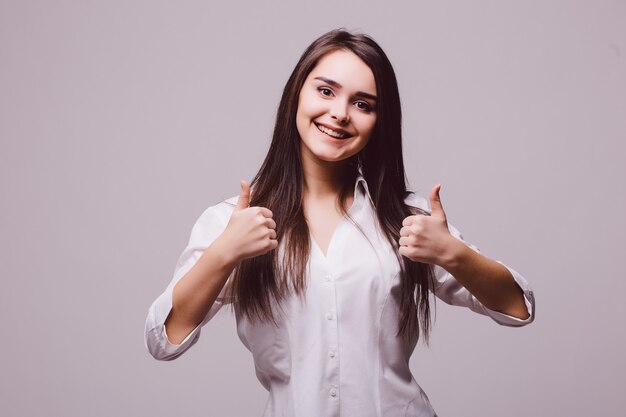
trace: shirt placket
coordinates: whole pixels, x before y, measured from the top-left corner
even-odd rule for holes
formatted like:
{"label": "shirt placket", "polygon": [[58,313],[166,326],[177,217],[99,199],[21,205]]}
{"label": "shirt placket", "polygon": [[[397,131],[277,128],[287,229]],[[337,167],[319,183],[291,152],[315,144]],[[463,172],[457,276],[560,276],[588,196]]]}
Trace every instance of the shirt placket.
{"label": "shirt placket", "polygon": [[339,386],[339,372],[338,327],[336,297],[336,275],[330,267],[322,277],[322,285],[325,303],[325,308],[322,312],[324,316],[323,320],[325,324],[324,329],[325,334],[324,341],[325,357],[326,393],[326,399],[329,403],[329,415],[339,417],[339,401],[340,397]]}
{"label": "shirt placket", "polygon": [[[322,331],[319,357],[323,360],[321,365],[323,370],[323,386],[319,388],[320,399],[327,404],[321,408],[323,416],[340,417],[340,400],[341,396],[340,369],[340,318],[338,314],[338,305],[337,282],[341,276],[342,254],[347,234],[351,228],[350,224],[346,219],[342,219],[337,225],[329,244],[325,257],[321,251],[316,249],[312,261],[319,268],[314,277],[320,296],[317,301],[321,307],[316,313],[321,315]],[[362,197],[356,192],[355,199],[351,212],[354,216],[362,206]]]}

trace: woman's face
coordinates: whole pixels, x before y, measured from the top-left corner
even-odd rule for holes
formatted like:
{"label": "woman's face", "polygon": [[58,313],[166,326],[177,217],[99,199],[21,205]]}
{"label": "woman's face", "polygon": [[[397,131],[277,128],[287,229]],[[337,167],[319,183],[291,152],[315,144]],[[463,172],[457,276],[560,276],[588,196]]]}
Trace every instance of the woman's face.
{"label": "woman's face", "polygon": [[376,83],[371,69],[358,57],[352,52],[344,50],[336,50],[322,57],[307,77],[300,92],[296,117],[296,124],[301,140],[301,158],[331,162],[342,161],[356,154],[365,147],[374,129],[377,117],[376,108]]}

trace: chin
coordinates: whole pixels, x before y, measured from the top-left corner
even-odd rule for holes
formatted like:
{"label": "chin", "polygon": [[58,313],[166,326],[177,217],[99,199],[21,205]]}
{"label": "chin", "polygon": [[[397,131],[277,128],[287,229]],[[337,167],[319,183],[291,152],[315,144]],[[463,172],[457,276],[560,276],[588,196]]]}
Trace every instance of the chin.
{"label": "chin", "polygon": [[356,153],[354,152],[343,150],[324,149],[327,147],[324,145],[313,147],[308,147],[308,153],[318,159],[327,162],[339,162],[347,160]]}

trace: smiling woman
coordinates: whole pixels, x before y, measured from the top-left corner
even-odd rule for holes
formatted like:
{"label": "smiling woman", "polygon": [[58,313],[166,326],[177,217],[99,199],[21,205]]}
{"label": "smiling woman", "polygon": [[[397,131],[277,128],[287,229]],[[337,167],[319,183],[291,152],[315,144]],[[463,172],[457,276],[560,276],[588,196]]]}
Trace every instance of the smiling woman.
{"label": "smiling woman", "polygon": [[283,90],[270,149],[251,185],[242,180],[240,194],[206,209],[194,226],[187,248],[183,251],[170,284],[149,308],[145,329],[146,346],[155,359],[174,360],[198,341],[201,328],[226,304],[234,308],[239,336],[253,355],[257,377],[270,394],[264,416],[435,416],[431,403],[410,372],[409,359],[421,334],[428,341],[431,323],[430,293],[450,304],[464,306],[505,326],[523,326],[534,320],[534,296],[525,279],[514,270],[479,253],[477,248],[463,240],[459,231],[448,223],[436,184],[430,194],[430,204],[407,189],[402,152],[400,96],[393,68],[381,47],[368,36],[337,30],[322,35],[305,50]]}
{"label": "smiling woman", "polygon": [[376,113],[371,102],[376,102],[376,84],[372,71],[360,58],[350,51],[337,50],[323,57],[306,79],[300,92],[296,117],[296,122],[301,141],[301,154],[303,167],[319,159],[328,162],[344,160],[356,154],[366,146],[373,131],[376,121]]}

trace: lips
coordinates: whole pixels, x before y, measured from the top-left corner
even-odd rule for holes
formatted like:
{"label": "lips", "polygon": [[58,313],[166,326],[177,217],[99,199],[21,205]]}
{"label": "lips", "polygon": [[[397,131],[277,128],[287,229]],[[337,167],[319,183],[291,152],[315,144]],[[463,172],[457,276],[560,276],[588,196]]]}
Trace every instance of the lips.
{"label": "lips", "polygon": [[340,128],[333,127],[320,123],[314,122],[317,128],[322,132],[335,139],[347,139],[353,136],[346,131]]}

